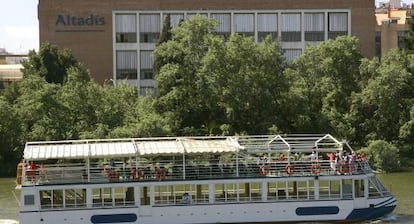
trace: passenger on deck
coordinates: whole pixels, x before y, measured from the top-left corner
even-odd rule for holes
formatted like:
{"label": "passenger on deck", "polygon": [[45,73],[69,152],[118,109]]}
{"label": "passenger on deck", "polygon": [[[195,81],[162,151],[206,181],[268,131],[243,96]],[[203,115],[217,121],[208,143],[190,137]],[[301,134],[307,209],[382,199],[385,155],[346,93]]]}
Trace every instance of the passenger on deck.
{"label": "passenger on deck", "polygon": [[316,162],[318,160],[317,155],[315,151],[311,151],[313,152],[307,157],[313,162]]}
{"label": "passenger on deck", "polygon": [[281,153],[279,157],[279,161],[283,162],[283,161],[287,160],[286,159],[283,153]]}
{"label": "passenger on deck", "polygon": [[336,154],[333,152],[330,153],[327,154],[327,155],[329,159],[330,165],[331,168],[334,173],[336,170]]}

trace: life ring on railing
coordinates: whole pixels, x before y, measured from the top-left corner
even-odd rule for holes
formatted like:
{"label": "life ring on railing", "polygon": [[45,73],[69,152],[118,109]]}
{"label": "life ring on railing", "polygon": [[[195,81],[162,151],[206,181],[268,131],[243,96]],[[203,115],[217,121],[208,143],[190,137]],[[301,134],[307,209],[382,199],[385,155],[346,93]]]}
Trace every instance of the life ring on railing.
{"label": "life ring on railing", "polygon": [[285,170],[288,175],[291,175],[295,173],[295,169],[293,165],[289,164],[285,166]]}
{"label": "life ring on railing", "polygon": [[141,179],[142,175],[143,177],[143,172],[139,169],[133,168],[131,171],[131,175],[132,179],[137,180]]}
{"label": "life ring on railing", "polygon": [[259,167],[259,171],[258,169],[260,175],[263,176],[267,176],[265,175],[269,174],[270,171],[268,166],[264,165],[263,165]]}
{"label": "life ring on railing", "polygon": [[166,169],[162,168],[157,168],[155,171],[154,175],[156,179],[161,180],[165,179],[167,174],[167,173]]}
{"label": "life ring on railing", "polygon": [[119,172],[115,171],[117,170],[111,169],[113,170],[108,170],[107,173],[108,178],[110,182],[115,182],[119,180]]}
{"label": "life ring on railing", "polygon": [[311,172],[316,175],[320,173],[321,169],[321,165],[318,163],[313,163],[311,166]]}
{"label": "life ring on railing", "polygon": [[340,174],[349,173],[349,165],[345,163],[341,164],[338,166],[338,171]]}

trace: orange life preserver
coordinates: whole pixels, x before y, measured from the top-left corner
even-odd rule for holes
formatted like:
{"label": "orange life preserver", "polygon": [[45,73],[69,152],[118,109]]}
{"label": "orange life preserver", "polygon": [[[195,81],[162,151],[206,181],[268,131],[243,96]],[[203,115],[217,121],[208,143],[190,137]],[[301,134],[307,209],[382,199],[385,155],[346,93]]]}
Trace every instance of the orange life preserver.
{"label": "orange life preserver", "polygon": [[133,179],[138,180],[143,176],[143,172],[139,169],[133,168],[131,172],[131,175]]}
{"label": "orange life preserver", "polygon": [[167,172],[166,169],[162,168],[157,168],[155,171],[154,175],[156,179],[161,180],[165,179],[166,177]]}
{"label": "orange life preserver", "polygon": [[285,170],[288,175],[291,175],[295,173],[295,169],[293,165],[289,164],[285,166]]}
{"label": "orange life preserver", "polygon": [[107,173],[108,178],[110,182],[115,182],[119,180],[119,174],[116,170],[112,169],[113,170],[108,170]]}
{"label": "orange life preserver", "polygon": [[344,164],[340,164],[338,167],[338,169],[339,173],[343,174],[345,173],[349,173],[349,165],[346,163],[342,163]]}
{"label": "orange life preserver", "polygon": [[316,175],[320,173],[321,169],[321,165],[318,163],[313,163],[311,166],[311,172]]}
{"label": "orange life preserver", "polygon": [[270,173],[268,172],[270,171],[268,166],[263,165],[259,167],[259,171],[258,169],[260,175],[263,176],[265,176]]}

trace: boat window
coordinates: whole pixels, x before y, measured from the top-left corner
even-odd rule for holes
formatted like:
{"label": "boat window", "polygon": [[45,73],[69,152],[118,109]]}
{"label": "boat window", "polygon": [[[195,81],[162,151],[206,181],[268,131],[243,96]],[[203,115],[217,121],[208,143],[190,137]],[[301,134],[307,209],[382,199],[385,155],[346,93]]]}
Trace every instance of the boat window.
{"label": "boat window", "polygon": [[321,199],[338,199],[341,197],[340,190],[340,180],[320,180],[319,183],[319,195]]}
{"label": "boat window", "polygon": [[308,193],[308,182],[306,181],[289,181],[288,184],[288,195],[289,199],[307,199],[309,198]]}
{"label": "boat window", "polygon": [[92,189],[93,199],[93,205],[94,207],[113,206],[112,193],[112,188],[94,188],[96,189]]}
{"label": "boat window", "polygon": [[284,182],[272,182],[268,183],[268,200],[282,200],[286,199],[286,182],[282,181]]}
{"label": "boat window", "polygon": [[342,181],[342,198],[347,199],[353,198],[352,187],[352,179],[345,179],[343,180]]}
{"label": "boat window", "polygon": [[40,194],[40,198],[41,208],[44,209],[51,208],[52,206],[52,199],[51,194],[52,196],[52,191],[50,190],[44,190],[39,192]]}
{"label": "boat window", "polygon": [[86,207],[86,189],[66,189],[65,192],[65,207]]}
{"label": "boat window", "polygon": [[207,184],[199,184],[201,185],[196,185],[196,194],[194,199],[194,203],[208,203],[209,201],[209,185]]}
{"label": "boat window", "polygon": [[[240,183],[239,186],[239,201],[247,201],[262,200],[261,197],[262,194],[260,193],[262,192],[261,187],[261,183]],[[216,187],[216,191],[217,193],[217,189]]]}
{"label": "boat window", "polygon": [[355,196],[356,198],[360,197],[364,197],[364,180],[362,179],[355,179],[354,182]]}
{"label": "boat window", "polygon": [[149,188],[146,186],[145,186],[140,189],[141,200],[140,198],[141,205],[150,205],[150,199]]}
{"label": "boat window", "polygon": [[34,205],[35,204],[34,199],[34,195],[25,195],[24,198],[24,205],[26,206],[30,205]]}
{"label": "boat window", "polygon": [[196,185],[192,184],[184,184],[182,185],[176,185],[176,189],[175,189],[177,201],[178,204],[185,204],[192,203],[197,200],[195,199],[196,195]]}
{"label": "boat window", "polygon": [[226,186],[225,187],[227,195],[227,201],[237,201],[238,199],[238,187],[237,185],[239,184],[233,183],[228,183],[224,185]]}
{"label": "boat window", "polygon": [[154,203],[157,204],[166,205],[171,204],[175,204],[176,198],[174,192],[174,186],[172,185],[164,185],[160,186],[155,186],[155,198]]}
{"label": "boat window", "polygon": [[132,187],[115,187],[114,190],[115,205],[118,206],[133,205],[134,203],[134,188]]}
{"label": "boat window", "polygon": [[369,191],[368,192],[368,197],[371,198],[380,197],[382,196],[382,192],[381,189],[383,188],[385,189],[382,184],[379,183],[378,179],[377,179],[374,177],[373,177],[369,179],[368,186]]}

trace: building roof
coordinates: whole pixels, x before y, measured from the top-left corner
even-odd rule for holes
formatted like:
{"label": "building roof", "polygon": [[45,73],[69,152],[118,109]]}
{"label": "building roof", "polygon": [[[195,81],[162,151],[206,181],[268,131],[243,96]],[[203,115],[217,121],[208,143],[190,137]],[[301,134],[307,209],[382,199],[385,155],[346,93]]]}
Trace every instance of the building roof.
{"label": "building roof", "polygon": [[377,25],[380,26],[382,25],[383,21],[388,21],[391,19],[395,19],[397,20],[397,24],[406,24],[407,14],[407,10],[391,10],[389,14],[387,13],[375,13]]}

